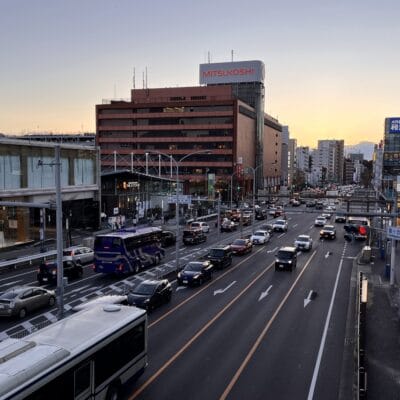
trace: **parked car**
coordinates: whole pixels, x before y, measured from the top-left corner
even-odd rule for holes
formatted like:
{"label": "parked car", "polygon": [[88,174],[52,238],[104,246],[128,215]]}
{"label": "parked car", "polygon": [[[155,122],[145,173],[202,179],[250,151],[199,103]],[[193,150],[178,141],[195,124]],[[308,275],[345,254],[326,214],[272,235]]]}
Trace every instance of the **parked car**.
{"label": "parked car", "polygon": [[319,216],[315,219],[314,226],[318,227],[323,226],[325,225],[327,221],[325,217],[321,216]]}
{"label": "parked car", "polygon": [[251,235],[250,240],[253,244],[265,244],[269,241],[270,237],[268,231],[258,230]]}
{"label": "parked car", "polygon": [[305,250],[310,251],[312,248],[313,242],[312,238],[308,235],[299,235],[296,239],[294,243],[295,247],[299,250]]}
{"label": "parked car", "polygon": [[[40,265],[37,275],[37,279],[39,284],[48,283],[55,283],[57,280],[57,263],[56,259],[51,261],[46,261]],[[64,277],[73,278],[78,278],[82,277],[83,273],[83,269],[82,264],[78,262],[71,259],[63,259],[63,267]]]}
{"label": "parked car", "polygon": [[22,286],[11,288],[0,295],[0,316],[5,316],[9,317],[16,316],[22,319],[30,312],[40,308],[54,306],[56,302],[56,298],[55,291],[45,289],[40,287]]}
{"label": "parked car", "polygon": [[83,264],[89,263],[94,261],[94,252],[91,248],[83,246],[72,246],[63,250],[63,257],[71,257],[72,260],[80,263]]}
{"label": "parked car", "polygon": [[242,255],[248,253],[252,251],[253,245],[250,239],[242,238],[239,239],[235,239],[233,243],[230,246],[233,255]]}
{"label": "parked car", "polygon": [[320,236],[321,240],[322,238],[335,239],[336,237],[336,229],[334,225],[324,225],[322,229],[320,231]]}
{"label": "parked car", "polygon": [[228,245],[219,245],[221,246],[217,246],[210,248],[209,252],[206,257],[214,266],[216,268],[220,269],[228,266],[232,264],[232,254],[231,247]]}
{"label": "parked car", "polygon": [[209,261],[191,261],[185,265],[183,269],[177,274],[177,285],[186,285],[191,286],[196,285],[200,286],[204,281],[212,279],[213,267],[212,263]]}
{"label": "parked car", "polygon": [[163,230],[161,234],[161,245],[162,247],[166,247],[172,245],[174,245],[176,242],[176,236],[174,232],[170,231]]}
{"label": "parked car", "polygon": [[283,270],[288,268],[291,272],[297,265],[297,250],[295,247],[287,246],[285,247],[281,247],[275,256],[275,271]]}
{"label": "parked car", "polygon": [[276,231],[282,231],[286,232],[288,229],[288,225],[287,221],[282,219],[277,219],[279,220],[274,221],[273,226],[273,230]]}
{"label": "parked car", "polygon": [[209,233],[210,229],[209,225],[205,222],[195,221],[190,224],[190,229],[200,229],[205,233]]}
{"label": "parked car", "polygon": [[186,245],[192,244],[196,244],[207,241],[207,237],[201,229],[193,230],[189,229],[191,230],[184,230],[183,233],[183,243]]}
{"label": "parked car", "polygon": [[172,287],[170,283],[167,279],[163,279],[159,280],[145,280],[138,284],[133,290],[128,293],[127,298],[127,303],[134,306],[145,309],[148,311],[150,311],[170,301],[172,296]]}
{"label": "parked car", "polygon": [[237,223],[234,222],[230,220],[227,219],[223,221],[220,228],[221,232],[231,232],[237,229]]}

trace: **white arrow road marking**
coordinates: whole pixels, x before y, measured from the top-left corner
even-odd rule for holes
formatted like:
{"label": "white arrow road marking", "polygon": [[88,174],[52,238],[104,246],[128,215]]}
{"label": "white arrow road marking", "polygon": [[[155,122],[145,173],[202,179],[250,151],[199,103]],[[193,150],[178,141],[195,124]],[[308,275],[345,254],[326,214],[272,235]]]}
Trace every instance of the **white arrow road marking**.
{"label": "white arrow road marking", "polygon": [[310,230],[314,228],[314,225],[313,225],[308,229]]}
{"label": "white arrow road marking", "polygon": [[180,290],[187,289],[187,287],[185,286],[179,286],[176,288],[176,292]]}
{"label": "white arrow road marking", "polygon": [[276,251],[278,248],[278,247],[273,248],[275,249],[269,250],[268,249],[267,253],[271,253]]}
{"label": "white arrow road marking", "polygon": [[266,291],[262,292],[258,300],[259,301],[260,301],[266,297],[267,296],[268,296],[270,290],[272,289],[273,285],[270,285],[268,289]]}
{"label": "white arrow road marking", "polygon": [[285,235],[286,232],[284,232],[277,237],[280,238],[284,235]]}
{"label": "white arrow road marking", "polygon": [[313,295],[313,291],[311,289],[306,299],[304,299],[304,309],[311,301],[311,296]]}
{"label": "white arrow road marking", "polygon": [[223,293],[233,286],[236,282],[237,281],[233,281],[233,282],[223,289],[219,289],[214,291],[214,297],[217,294]]}
{"label": "white arrow road marking", "polygon": [[298,226],[298,224],[294,224],[292,227],[294,228]]}
{"label": "white arrow road marking", "polygon": [[329,250],[325,255],[325,258],[328,258],[330,254]]}

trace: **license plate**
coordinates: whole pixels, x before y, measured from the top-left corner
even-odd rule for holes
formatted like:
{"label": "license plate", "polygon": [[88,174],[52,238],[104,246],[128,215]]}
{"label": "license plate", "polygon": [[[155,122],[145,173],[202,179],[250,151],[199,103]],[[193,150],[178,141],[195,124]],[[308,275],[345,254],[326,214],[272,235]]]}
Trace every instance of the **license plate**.
{"label": "license plate", "polygon": [[183,280],[183,283],[186,284],[188,283],[188,280]]}
{"label": "license plate", "polygon": [[44,278],[41,280],[45,281],[48,281],[48,278]]}
{"label": "license plate", "polygon": [[280,264],[280,268],[284,268],[284,264]]}

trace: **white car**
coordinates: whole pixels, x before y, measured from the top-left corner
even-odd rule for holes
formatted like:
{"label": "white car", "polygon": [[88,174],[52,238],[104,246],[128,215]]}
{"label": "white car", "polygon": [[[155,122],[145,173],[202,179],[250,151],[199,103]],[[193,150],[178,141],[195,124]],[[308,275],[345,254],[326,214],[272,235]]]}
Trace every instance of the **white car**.
{"label": "white car", "polygon": [[295,241],[294,244],[297,250],[306,250],[308,251],[312,249],[313,242],[312,238],[308,235],[299,235]]}
{"label": "white car", "polygon": [[323,216],[318,216],[315,220],[314,225],[318,227],[323,226],[327,223],[327,219]]}
{"label": "white car", "polygon": [[190,228],[193,229],[200,229],[205,233],[209,233],[210,229],[209,225],[205,222],[201,222],[195,221],[190,224]]}
{"label": "white car", "polygon": [[270,235],[268,231],[261,230],[257,230],[259,231],[256,231],[251,235],[250,240],[253,244],[264,244],[268,242],[270,238]]}
{"label": "white car", "polygon": [[89,263],[94,261],[94,252],[91,248],[83,246],[72,246],[63,250],[63,257],[70,257],[73,261],[83,263],[81,264]]}
{"label": "white car", "polygon": [[282,231],[286,232],[288,228],[288,224],[286,220],[280,219],[279,219],[275,221],[274,222],[272,226],[274,231]]}

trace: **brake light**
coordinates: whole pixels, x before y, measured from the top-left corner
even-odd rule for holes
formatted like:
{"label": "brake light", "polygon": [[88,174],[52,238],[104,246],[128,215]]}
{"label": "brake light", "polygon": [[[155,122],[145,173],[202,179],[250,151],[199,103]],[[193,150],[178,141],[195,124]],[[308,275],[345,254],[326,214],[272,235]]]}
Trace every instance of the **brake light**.
{"label": "brake light", "polygon": [[367,235],[367,230],[365,226],[360,226],[359,229],[359,233],[362,235]]}
{"label": "brake light", "polygon": [[117,271],[121,271],[119,272],[123,271],[124,267],[124,264],[121,264],[117,267]]}

